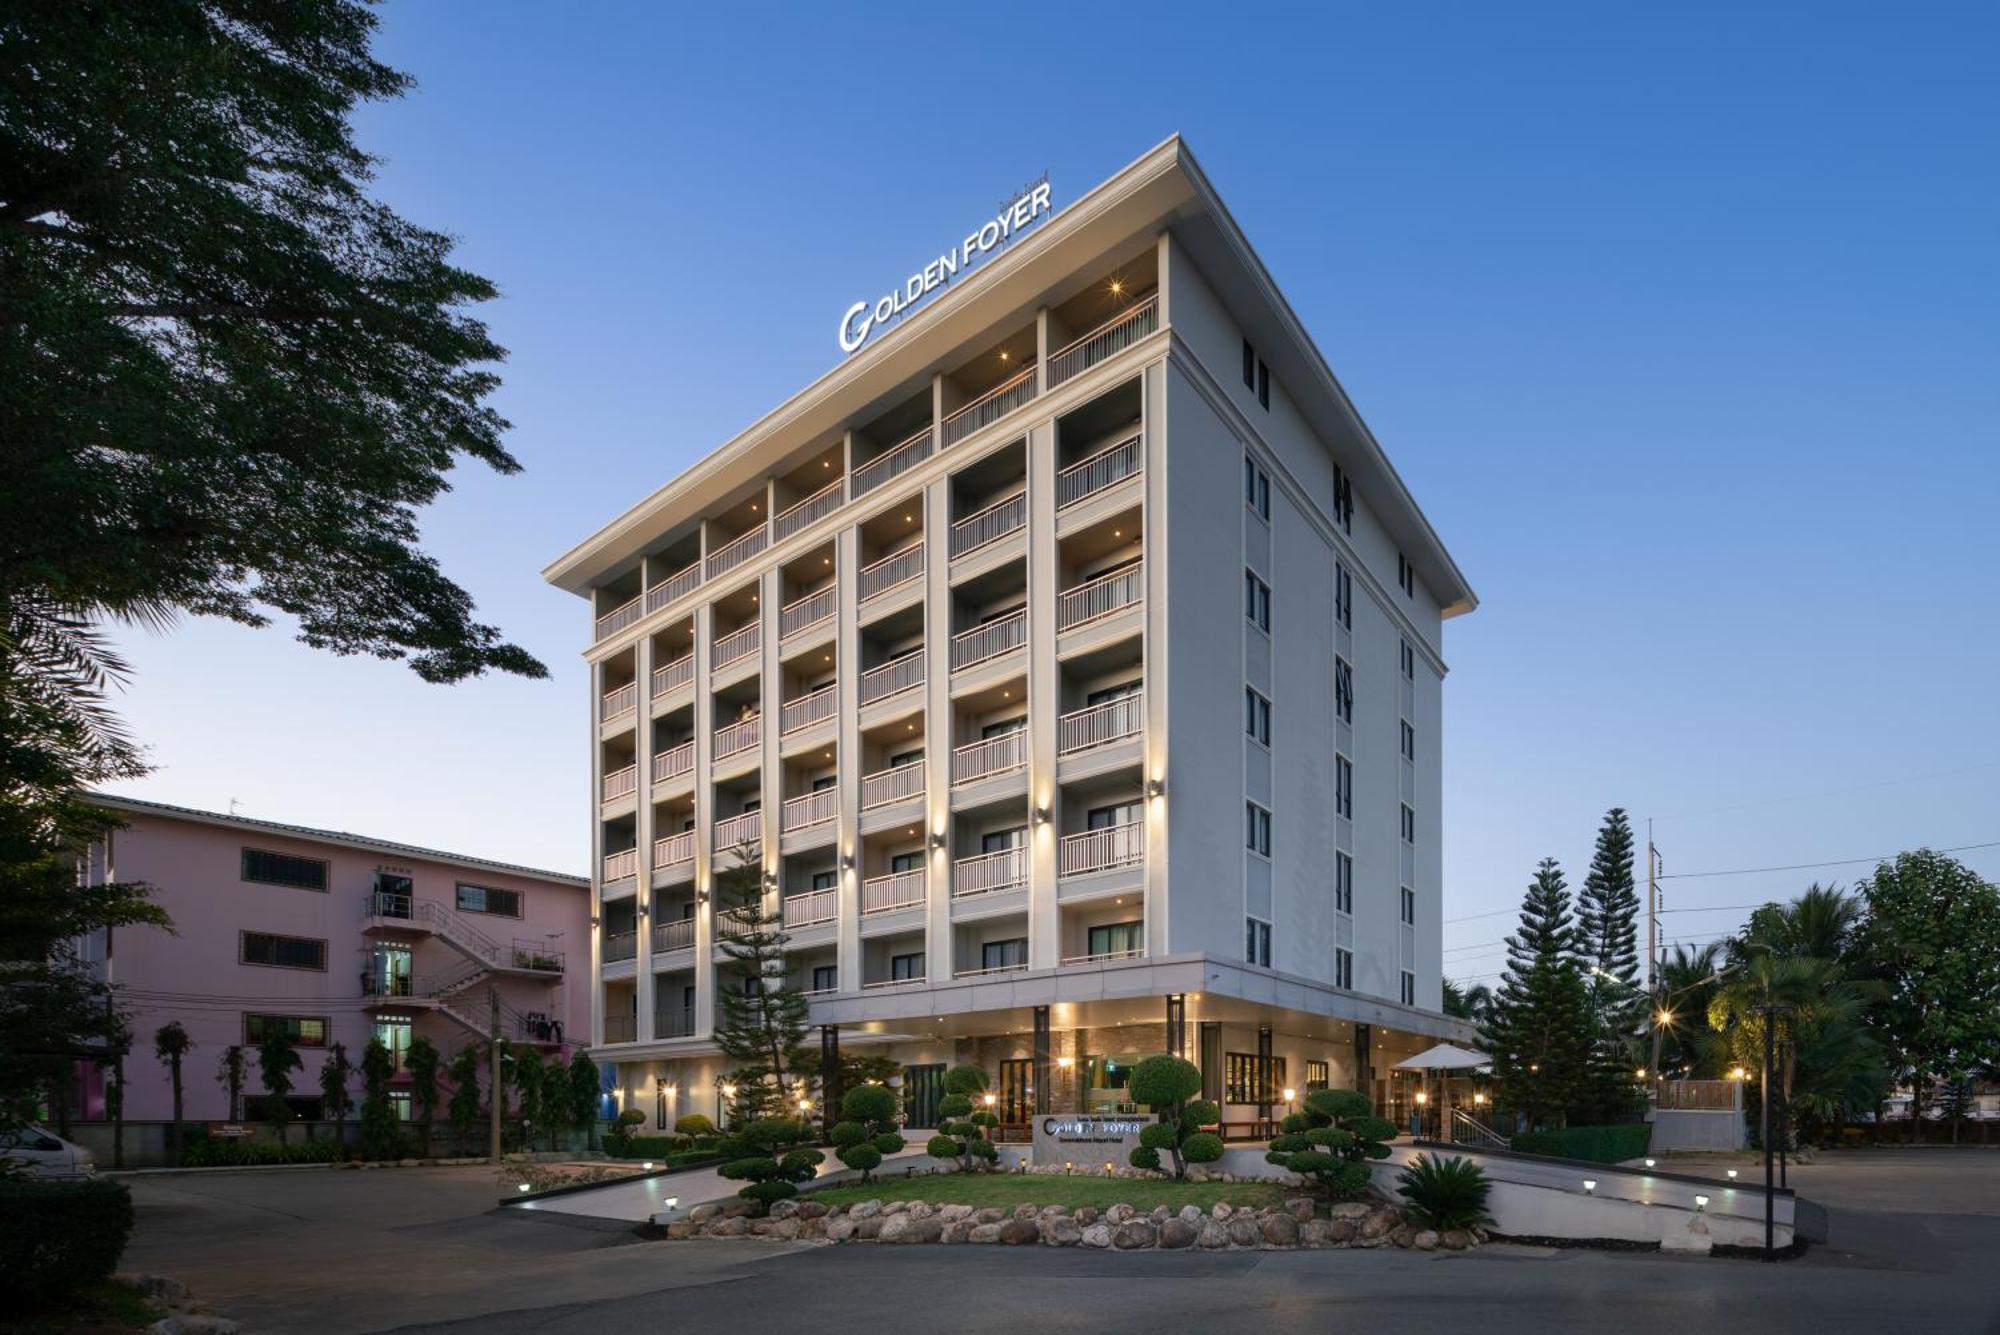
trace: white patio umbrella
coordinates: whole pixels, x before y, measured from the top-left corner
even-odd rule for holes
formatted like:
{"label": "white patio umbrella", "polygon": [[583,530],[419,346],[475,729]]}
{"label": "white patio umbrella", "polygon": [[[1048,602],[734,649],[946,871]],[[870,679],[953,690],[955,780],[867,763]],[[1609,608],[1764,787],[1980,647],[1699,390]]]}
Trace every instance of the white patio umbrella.
{"label": "white patio umbrella", "polygon": [[[1449,1043],[1441,1043],[1396,1064],[1395,1069],[1444,1073],[1470,1070],[1490,1066],[1492,1059],[1487,1054],[1465,1049]],[[1440,1079],[1440,1129],[1445,1138],[1450,1138],[1451,1114],[1448,1083]]]}

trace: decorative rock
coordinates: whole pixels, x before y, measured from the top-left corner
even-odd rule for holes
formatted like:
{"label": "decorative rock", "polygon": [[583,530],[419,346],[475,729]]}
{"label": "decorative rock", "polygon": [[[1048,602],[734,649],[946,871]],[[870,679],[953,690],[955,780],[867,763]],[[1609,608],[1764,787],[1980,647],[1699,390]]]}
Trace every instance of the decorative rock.
{"label": "decorative rock", "polygon": [[788,1241],[797,1239],[800,1235],[803,1222],[795,1217],[788,1217],[773,1222],[768,1235],[774,1238]]}
{"label": "decorative rock", "polygon": [[928,1244],[941,1242],[944,1230],[944,1224],[934,1217],[918,1218],[906,1215],[907,1225],[898,1241],[911,1244]]}
{"label": "decorative rock", "polygon": [[1021,1203],[1012,1210],[1012,1218],[1019,1220],[1031,1220],[1037,1217],[1038,1209],[1035,1205],[1028,1203]]}
{"label": "decorative rock", "polygon": [[1235,1211],[1235,1207],[1227,1202],[1218,1202],[1211,1212],[1212,1218],[1218,1221],[1227,1221]]}
{"label": "decorative rock", "polygon": [[1197,1241],[1202,1249],[1224,1249],[1230,1245],[1230,1230],[1225,1223],[1210,1220],[1201,1226]]}
{"label": "decorative rock", "polygon": [[1057,1215],[1043,1220],[1041,1226],[1041,1237],[1044,1244],[1056,1246],[1074,1246],[1080,1242],[1083,1230],[1073,1219],[1065,1215]]}
{"label": "decorative rock", "polygon": [[1286,1200],[1284,1208],[1296,1221],[1302,1222],[1312,1219],[1315,1213],[1314,1202],[1308,1197],[1294,1197]]}
{"label": "decorative rock", "polygon": [[1336,1246],[1344,1246],[1353,1242],[1357,1234],[1356,1222],[1350,1218],[1337,1218],[1327,1222],[1327,1235],[1329,1243]]}
{"label": "decorative rock", "polygon": [[1255,1247],[1262,1239],[1262,1232],[1258,1221],[1255,1216],[1246,1211],[1237,1211],[1228,1220],[1227,1227],[1231,1243],[1236,1246]]}
{"label": "decorative rock", "polygon": [[1286,1247],[1297,1245],[1300,1224],[1292,1214],[1285,1212],[1275,1212],[1262,1220],[1261,1231],[1263,1239],[1268,1245]]}
{"label": "decorative rock", "polygon": [[1106,1222],[1115,1226],[1120,1225],[1132,1219],[1137,1212],[1130,1204],[1118,1203],[1108,1208],[1104,1213],[1103,1217]]}
{"label": "decorative rock", "polygon": [[749,1222],[749,1233],[754,1236],[765,1236],[769,1235],[776,1222],[769,1219],[760,1219]]}
{"label": "decorative rock", "polygon": [[974,1207],[961,1203],[951,1203],[938,1207],[937,1217],[947,1224],[970,1219],[974,1212]]}
{"label": "decorative rock", "polygon": [[1399,1224],[1393,1212],[1378,1210],[1369,1213],[1361,1223],[1358,1234],[1359,1238],[1364,1241],[1377,1240],[1387,1236]]}
{"label": "decorative rock", "polygon": [[946,1244],[962,1244],[970,1241],[970,1235],[978,1226],[969,1217],[957,1219],[945,1225],[941,1241]]}
{"label": "decorative rock", "polygon": [[1149,1221],[1142,1219],[1130,1219],[1116,1226],[1113,1236],[1113,1247],[1124,1250],[1146,1249],[1154,1246],[1157,1240],[1157,1231]]}
{"label": "decorative rock", "polygon": [[1330,1246],[1332,1242],[1331,1235],[1332,1221],[1317,1219],[1310,1219],[1299,1225],[1298,1246],[1312,1248],[1320,1248]]}
{"label": "decorative rock", "polygon": [[1432,1251],[1437,1249],[1440,1240],[1437,1231],[1426,1229],[1416,1232],[1411,1243],[1418,1250]]}
{"label": "decorative rock", "polygon": [[696,1224],[704,1224],[722,1215],[722,1206],[715,1203],[706,1203],[695,1206],[690,1212],[688,1216],[689,1221]]}
{"label": "decorative rock", "polygon": [[967,1241],[971,1243],[995,1243],[999,1241],[1002,1225],[998,1223],[981,1223],[973,1226],[969,1231]]}
{"label": "decorative rock", "polygon": [[998,1242],[1007,1245],[1020,1245],[1038,1242],[1040,1237],[1040,1229],[1032,1219],[1015,1218],[999,1225]]}
{"label": "decorative rock", "polygon": [[883,1204],[880,1200],[868,1200],[853,1205],[849,1212],[850,1216],[858,1221],[882,1214]]}
{"label": "decorative rock", "polygon": [[1096,1222],[1099,1217],[1099,1212],[1095,1207],[1083,1206],[1075,1209],[1073,1217],[1080,1226],[1087,1227]]}
{"label": "decorative rock", "polygon": [[795,1220],[799,1225],[798,1237],[803,1240],[818,1240],[824,1238],[826,1222],[823,1218]]}
{"label": "decorative rock", "polygon": [[884,1215],[876,1235],[878,1241],[885,1243],[901,1242],[915,1221],[906,1214]]}
{"label": "decorative rock", "polygon": [[1182,1249],[1192,1246],[1197,1238],[1199,1230],[1195,1224],[1182,1217],[1173,1216],[1160,1225],[1158,1235],[1159,1247],[1166,1249]]}
{"label": "decorative rock", "polygon": [[906,1213],[910,1211],[911,1202],[899,1200],[888,1203],[884,1206],[882,1212],[886,1216]]}
{"label": "decorative rock", "polygon": [[913,1218],[920,1219],[927,1218],[936,1213],[936,1208],[932,1203],[921,1201],[914,1201],[909,1203],[907,1213]]}
{"label": "decorative rock", "polygon": [[1086,1247],[1095,1248],[1106,1248],[1111,1246],[1113,1234],[1112,1226],[1107,1223],[1097,1222],[1084,1228],[1081,1237],[1081,1244]]}
{"label": "decorative rock", "polygon": [[825,1237],[830,1241],[841,1242],[855,1237],[860,1222],[845,1216],[838,1216],[827,1219],[825,1227]]}
{"label": "decorative rock", "polygon": [[1389,1242],[1398,1247],[1407,1249],[1412,1246],[1417,1232],[1408,1225],[1399,1225],[1388,1234]]}
{"label": "decorative rock", "polygon": [[1045,1220],[1059,1216],[1066,1216],[1070,1213],[1067,1208],[1061,1205],[1046,1205],[1039,1210],[1039,1216]]}
{"label": "decorative rock", "polygon": [[769,1218],[776,1220],[790,1218],[798,1212],[799,1202],[794,1199],[785,1199],[772,1203],[769,1212]]}
{"label": "decorative rock", "polygon": [[1443,1249],[1456,1251],[1465,1250],[1472,1245],[1471,1235],[1464,1230],[1453,1229],[1443,1231],[1439,1236],[1439,1244]]}
{"label": "decorative rock", "polygon": [[1203,1220],[1203,1215],[1201,1210],[1197,1205],[1189,1204],[1182,1207],[1178,1215],[1179,1219],[1198,1228]]}
{"label": "decorative rock", "polygon": [[979,1210],[976,1216],[977,1221],[981,1224],[996,1224],[1002,1222],[1009,1217],[1009,1212],[999,1207],[987,1207]]}
{"label": "decorative rock", "polygon": [[872,1241],[877,1238],[885,1225],[885,1219],[879,1215],[873,1215],[857,1221],[854,1236],[857,1240]]}
{"label": "decorative rock", "polygon": [[796,1202],[796,1216],[803,1220],[811,1220],[825,1217],[829,1212],[829,1208],[824,1202],[807,1200]]}
{"label": "decorative rock", "polygon": [[1147,1216],[1156,1227],[1164,1223],[1172,1217],[1172,1213],[1165,1204],[1157,1205]]}
{"label": "decorative rock", "polygon": [[749,1221],[741,1216],[731,1216],[716,1221],[707,1228],[706,1237],[736,1237],[743,1236],[749,1231]]}
{"label": "decorative rock", "polygon": [[1330,1216],[1336,1220],[1344,1220],[1358,1224],[1372,1213],[1373,1208],[1368,1202],[1350,1201],[1335,1203],[1330,1210]]}
{"label": "decorative rock", "polygon": [[696,1235],[696,1226],[685,1220],[672,1222],[666,1226],[666,1237],[670,1240],[683,1240]]}

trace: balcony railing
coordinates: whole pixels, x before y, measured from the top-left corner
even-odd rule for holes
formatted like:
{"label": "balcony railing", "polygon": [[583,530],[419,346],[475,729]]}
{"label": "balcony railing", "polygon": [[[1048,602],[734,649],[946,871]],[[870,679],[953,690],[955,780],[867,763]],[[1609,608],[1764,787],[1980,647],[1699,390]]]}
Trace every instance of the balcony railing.
{"label": "balcony railing", "polygon": [[720,669],[726,667],[755,652],[761,641],[761,622],[754,620],[748,624],[715,640],[712,655],[712,669]]}
{"label": "balcony railing", "polygon": [[713,828],[713,848],[718,851],[735,848],[745,842],[756,842],[762,834],[762,811],[751,811],[717,821]]}
{"label": "balcony railing", "polygon": [[859,682],[859,703],[865,706],[923,684],[925,678],[924,667],[924,654],[921,649],[915,649],[866,671]]}
{"label": "balcony railing", "polygon": [[654,1038],[659,1039],[684,1038],[693,1036],[695,1029],[695,1014],[692,1008],[676,1007],[661,1011],[656,1011],[654,1019]]}
{"label": "balcony railing", "polygon": [[807,694],[781,704],[781,732],[787,734],[801,730],[833,718],[837,711],[837,694],[834,684],[829,684]]}
{"label": "balcony railing", "polygon": [[955,558],[980,549],[1023,528],[1027,517],[1026,492],[1016,492],[953,524],[950,536],[950,555]]}
{"label": "balcony railing", "polygon": [[667,782],[692,771],[694,763],[694,742],[690,740],[654,754],[652,765],[652,782],[657,783]]}
{"label": "balcony railing", "polygon": [[863,602],[919,577],[924,571],[924,544],[920,541],[882,558],[861,570],[858,577],[858,599]]}
{"label": "balcony railing", "polygon": [[601,880],[607,883],[635,876],[637,869],[637,849],[630,849],[606,855],[603,859]]}
{"label": "balcony railing", "polygon": [[637,789],[637,765],[629,765],[606,774],[602,778],[602,800],[608,802],[632,795]]}
{"label": "balcony railing", "polygon": [[1068,630],[1106,617],[1138,603],[1143,595],[1143,562],[1134,563],[1064,592],[1058,597],[1057,630]]}
{"label": "balcony railing", "polygon": [[930,455],[933,441],[932,428],[928,425],[915,434],[857,468],[852,475],[851,496],[857,499],[925,460]]}
{"label": "balcony railing", "polygon": [[660,922],[654,926],[652,940],[652,950],[656,954],[692,948],[695,943],[695,921],[690,917]]}
{"label": "balcony railing", "polygon": [[925,895],[925,874],[921,869],[887,874],[867,879],[862,884],[862,910],[864,914],[905,908],[923,902]]}
{"label": "balcony railing", "polygon": [[953,897],[963,897],[1014,889],[1026,884],[1028,875],[1028,850],[1024,847],[1010,847],[993,852],[960,859],[954,864]]}
{"label": "balcony railing", "polygon": [[859,807],[867,810],[922,794],[925,784],[925,762],[919,760],[862,777]]}
{"label": "balcony railing", "polygon": [[636,707],[637,683],[632,681],[603,694],[601,702],[601,721],[608,722],[633,712]]}
{"label": "balcony railing", "polygon": [[787,896],[782,902],[782,925],[787,929],[813,926],[834,920],[838,911],[838,890],[829,888]]}
{"label": "balcony railing", "polygon": [[1111,357],[1151,335],[1158,327],[1158,298],[1156,293],[1119,315],[1093,329],[1050,356],[1048,383],[1051,389],[1092,366]]}
{"label": "balcony railing", "polygon": [[911,977],[870,980],[863,983],[864,990],[871,990],[910,986],[922,984],[926,981],[925,975],[920,974]]}
{"label": "balcony railing", "polygon": [[787,798],[781,807],[781,831],[786,832],[808,828],[833,820],[837,812],[837,791],[831,788]]}
{"label": "balcony railing", "polygon": [[1016,963],[975,968],[955,969],[952,976],[958,980],[980,979],[1026,971],[1031,967],[1026,961]]}
{"label": "balcony railing", "polygon": [[842,504],[842,480],[835,480],[781,512],[775,518],[773,527],[777,541],[782,541],[830,514]]}
{"label": "balcony railing", "polygon": [[825,587],[805,595],[782,609],[780,615],[780,629],[781,637],[797,633],[832,617],[837,607],[837,586],[831,583]]}
{"label": "balcony railing", "polygon": [[769,540],[767,531],[761,524],[732,540],[706,557],[703,567],[705,580],[713,580],[744,563],[765,549]]}
{"label": "balcony railing", "polygon": [[701,582],[702,563],[698,560],[649,588],[646,593],[646,610],[649,614],[669,605],[694,590]]}
{"label": "balcony railing", "polygon": [[680,658],[654,669],[651,678],[651,691],[653,698],[657,700],[677,690],[690,685],[693,679],[694,657],[691,652]]}
{"label": "balcony railing", "polygon": [[1060,472],[1056,481],[1057,507],[1061,509],[1081,501],[1140,473],[1143,467],[1142,435],[1135,435],[1099,451]]}
{"label": "balcony railing", "polygon": [[1062,715],[1059,720],[1059,754],[1068,755],[1138,735],[1144,728],[1144,692],[1136,692]]}
{"label": "balcony railing", "polygon": [[1063,957],[1060,961],[1061,966],[1067,966],[1143,958],[1146,952],[1142,946],[1116,950],[1110,950]]}
{"label": "balcony railing", "polygon": [[1102,828],[1066,835],[1060,840],[1058,872],[1063,876],[1091,874],[1139,864],[1144,860],[1145,834],[1143,822],[1134,821]]}
{"label": "balcony railing", "polygon": [[619,932],[607,931],[603,938],[603,961],[608,962],[619,962],[635,958],[637,936],[636,929]]}
{"label": "balcony railing", "polygon": [[653,866],[657,869],[693,861],[694,854],[694,832],[690,830],[657,838],[653,847]]}
{"label": "balcony railing", "polygon": [[596,638],[600,640],[618,632],[635,623],[643,614],[643,596],[636,596],[599,617],[596,622]]}
{"label": "balcony railing", "polygon": [[950,661],[953,671],[988,661],[1025,645],[1027,633],[1027,610],[1023,608],[954,635],[950,643]]}
{"label": "balcony railing", "polygon": [[1027,734],[1024,728],[954,748],[953,756],[952,783],[958,784],[968,783],[1021,768],[1027,763]]}
{"label": "balcony railing", "polygon": [[1014,376],[959,408],[944,418],[941,427],[942,445],[947,447],[965,438],[1030,401],[1035,395],[1035,367],[1031,364]]}
{"label": "balcony railing", "polygon": [[627,1015],[607,1015],[603,1017],[604,1039],[607,1044],[631,1042],[636,1041],[636,1017]]}
{"label": "balcony railing", "polygon": [[714,733],[713,742],[714,759],[722,760],[758,746],[761,741],[761,716],[753,714],[749,717],[719,729]]}

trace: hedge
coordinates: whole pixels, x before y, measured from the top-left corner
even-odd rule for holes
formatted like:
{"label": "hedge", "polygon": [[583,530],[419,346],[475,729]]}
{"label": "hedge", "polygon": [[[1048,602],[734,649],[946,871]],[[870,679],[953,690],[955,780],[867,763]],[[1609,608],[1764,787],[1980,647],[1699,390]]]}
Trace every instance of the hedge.
{"label": "hedge", "polygon": [[76,1182],[0,1179],[0,1249],[0,1306],[37,1302],[100,1283],[115,1270],[134,1225],[130,1193],[123,1184],[101,1179]]}
{"label": "hedge", "polygon": [[1603,1163],[1617,1163],[1644,1156],[1650,1144],[1651,1125],[1642,1122],[1564,1128],[1560,1131],[1524,1132],[1511,1137],[1510,1147],[1517,1152]]}
{"label": "hedge", "polygon": [[342,1144],[331,1138],[286,1143],[254,1142],[246,1138],[203,1137],[192,1140],[184,1146],[179,1158],[179,1166],[194,1168],[204,1167],[326,1163],[338,1161],[342,1156]]}

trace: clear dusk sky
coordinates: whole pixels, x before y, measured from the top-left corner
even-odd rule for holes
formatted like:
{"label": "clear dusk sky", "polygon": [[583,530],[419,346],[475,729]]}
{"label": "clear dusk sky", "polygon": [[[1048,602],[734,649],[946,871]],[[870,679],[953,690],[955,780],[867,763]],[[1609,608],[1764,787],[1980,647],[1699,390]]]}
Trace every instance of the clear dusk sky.
{"label": "clear dusk sky", "polygon": [[[413,95],[361,113],[362,143],[385,158],[378,190],[407,216],[464,238],[459,257],[504,292],[482,312],[510,353],[498,402],[525,474],[504,479],[470,466],[425,520],[428,545],[492,620],[550,664],[553,679],[429,687],[398,665],[320,655],[271,630],[187,621],[166,636],[122,635],[139,675],[122,704],[159,767],[133,794],[580,871],[588,856],[585,604],[541,583],[540,567],[834,364],[839,312],[898,283],[1046,168],[1058,209],[1173,132],[1185,136],[1483,600],[1446,629],[1446,976],[1489,979],[1534,861],[1553,854],[1579,882],[1600,814],[1615,803],[1654,821],[1669,873],[1715,872],[2000,841],[2000,52],[1992,5],[1342,5],[1260,15],[1243,6],[845,7],[815,17],[758,7],[397,1],[383,8],[379,56],[419,78]],[[1670,879],[1668,938],[1706,939],[1739,923],[1743,906],[1867,869]],[[2000,876],[1997,846],[1962,856]]]}

